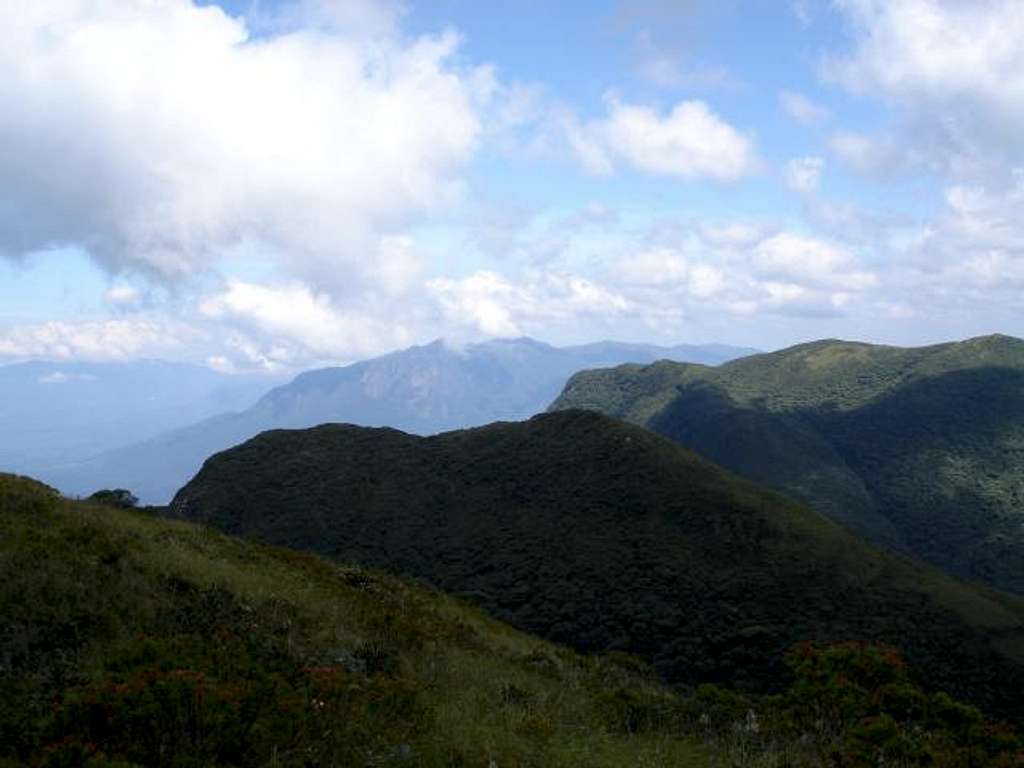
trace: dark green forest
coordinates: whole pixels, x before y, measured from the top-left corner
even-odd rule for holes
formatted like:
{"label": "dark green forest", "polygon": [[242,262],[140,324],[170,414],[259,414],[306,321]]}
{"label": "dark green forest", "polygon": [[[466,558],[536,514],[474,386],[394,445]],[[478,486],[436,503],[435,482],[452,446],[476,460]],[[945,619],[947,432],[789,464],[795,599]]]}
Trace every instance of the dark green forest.
{"label": "dark green forest", "polygon": [[583,372],[573,377],[551,409],[590,408],[643,425],[752,480],[798,499],[877,543],[920,557],[954,574],[1021,593],[1024,586],[1024,342],[1007,336],[992,336],[956,343],[910,349],[831,341],[817,342],[729,363],[716,368],[667,362]]}
{"label": "dark green forest", "polygon": [[586,411],[568,411],[422,439],[392,430],[329,425],[309,430],[271,431],[208,460],[200,474],[177,494],[169,513],[264,542],[313,551],[339,561],[383,568],[418,578],[469,600],[516,627],[585,652],[623,651],[642,656],[670,684],[690,687],[706,683],[760,693],[780,690],[787,674],[781,658],[794,642],[865,640],[897,646],[914,669],[928,670],[926,682],[1002,715],[1020,713],[1024,673],[1024,600],[952,579],[931,568],[881,551],[814,511],[747,482],[650,431]]}

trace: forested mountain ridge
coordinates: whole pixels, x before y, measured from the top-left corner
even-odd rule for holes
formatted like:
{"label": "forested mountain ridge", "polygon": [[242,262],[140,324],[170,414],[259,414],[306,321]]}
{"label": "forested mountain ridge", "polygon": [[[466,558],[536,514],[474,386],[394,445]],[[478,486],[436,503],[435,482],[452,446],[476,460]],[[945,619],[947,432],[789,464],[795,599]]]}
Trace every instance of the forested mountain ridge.
{"label": "forested mountain ridge", "polygon": [[581,372],[572,377],[550,409],[592,408],[652,429],[749,478],[797,498],[877,542],[913,553],[953,573],[1024,592],[1024,341],[999,335],[919,348],[903,348],[825,340],[731,362],[717,368],[668,362]]}
{"label": "forested mountain ridge", "polygon": [[931,683],[1000,710],[1017,708],[1024,675],[1024,604],[1020,599],[956,581],[928,567],[880,551],[819,514],[739,478],[652,432],[590,412],[574,410],[538,416],[525,423],[497,424],[422,438],[391,430],[329,424],[310,430],[268,432],[211,458],[171,504],[170,515],[219,527],[227,532],[423,578],[444,589],[462,594],[513,625],[586,651],[627,650],[647,657],[667,681],[690,685],[713,682],[759,691],[782,685],[785,674],[773,661],[796,640],[873,640],[900,646],[914,667],[928,669]]}

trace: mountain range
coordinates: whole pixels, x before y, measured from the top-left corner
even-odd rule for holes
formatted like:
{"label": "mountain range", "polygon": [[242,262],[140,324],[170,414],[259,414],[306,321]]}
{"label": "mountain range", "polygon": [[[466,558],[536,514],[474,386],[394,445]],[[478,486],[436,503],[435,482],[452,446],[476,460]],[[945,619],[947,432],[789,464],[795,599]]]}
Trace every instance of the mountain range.
{"label": "mountain range", "polygon": [[[490,342],[457,351],[438,343],[350,366],[306,373],[248,407],[107,455],[150,478],[166,459],[203,464],[168,506],[134,510],[127,492],[71,501],[36,480],[0,475],[0,765],[651,765],[928,766],[1015,765],[1024,751],[1016,726],[1024,722],[1024,598],[976,581],[1018,588],[1024,437],[1024,341],[998,336],[911,350],[828,340],[712,365],[669,361],[665,349],[609,344],[559,350],[525,339]],[[93,381],[70,369],[32,371],[37,388]],[[76,412],[73,391],[59,390],[53,410]],[[411,429],[338,423],[348,412],[369,425],[401,422]],[[542,405],[562,390],[546,413],[515,422]],[[142,392],[128,409],[144,412]]]}
{"label": "mountain range", "polygon": [[574,375],[551,409],[590,408],[644,426],[749,479],[802,501],[877,543],[920,557],[950,572],[1024,593],[1024,340],[998,335],[917,348],[903,348],[827,340],[748,357],[716,367],[666,362],[587,371]]}
{"label": "mountain range", "polygon": [[86,495],[102,487],[128,487],[146,503],[163,504],[196,472],[209,455],[241,442],[267,429],[307,427],[329,422],[347,422],[370,426],[388,426],[423,435],[501,420],[523,419],[544,410],[573,373],[582,369],[632,362],[649,362],[663,358],[715,364],[755,351],[721,345],[659,347],[651,345],[606,342],[559,348],[527,338],[486,341],[457,349],[439,341],[342,367],[320,369],[303,373],[287,384],[271,390],[250,407],[240,412],[222,413],[139,442],[127,441],[121,447],[70,465],[34,472],[43,480],[69,494]]}
{"label": "mountain range", "polygon": [[714,683],[761,691],[781,688],[787,676],[778,660],[795,641],[878,640],[900,648],[913,669],[927,670],[927,684],[963,696],[996,712],[1018,711],[1024,679],[1024,600],[948,577],[936,569],[879,550],[822,515],[738,477],[653,432],[589,411],[567,410],[512,422],[421,438],[394,430],[330,424],[307,430],[273,430],[212,457],[172,501],[168,515],[216,527],[228,533],[416,577],[468,599],[519,628],[584,651],[627,651],[648,658],[663,679],[682,686]]}

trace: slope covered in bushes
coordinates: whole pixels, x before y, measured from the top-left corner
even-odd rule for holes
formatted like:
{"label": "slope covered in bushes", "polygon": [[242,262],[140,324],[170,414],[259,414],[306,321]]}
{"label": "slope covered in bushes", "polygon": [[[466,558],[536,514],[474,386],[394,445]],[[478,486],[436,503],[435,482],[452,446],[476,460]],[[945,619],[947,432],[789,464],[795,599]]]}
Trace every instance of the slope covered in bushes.
{"label": "slope covered in bushes", "polygon": [[440,588],[466,596],[496,616],[526,630],[585,651],[627,651],[648,658],[666,681],[683,685],[716,683],[753,691],[776,690],[785,683],[782,655],[794,641],[880,640],[901,648],[914,668],[928,671],[928,683],[998,711],[1019,710],[1024,677],[1024,604],[1016,598],[959,582],[933,569],[880,551],[815,512],[738,478],[652,432],[586,411],[565,411],[529,420],[422,438],[393,431],[332,424],[309,430],[269,432],[208,460],[200,474],[176,495],[170,514],[220,527],[229,532],[427,579]]}
{"label": "slope covered in bushes", "polygon": [[589,659],[512,630],[460,602],[381,573],[331,563],[309,555],[247,543],[198,526],[160,520],[144,513],[65,500],[35,481],[0,474],[0,766],[66,766],[388,766],[515,766],[704,765],[706,749],[680,727],[649,728],[650,714],[679,708],[679,699],[653,683],[633,660]]}
{"label": "slope covered in bushes", "polygon": [[682,694],[659,686],[641,660],[620,653],[590,658],[516,632],[449,597],[380,573],[241,541],[192,525],[160,521],[144,513],[63,500],[36,482],[0,474],[0,749],[0,766],[360,766],[484,767],[753,765],[764,766],[874,766],[888,761],[910,766],[1016,765],[1024,756],[1018,733],[940,692],[926,693],[912,682],[910,672],[892,649],[853,643],[831,646],[796,645],[787,653],[788,685],[778,696],[754,697],[706,685]]}

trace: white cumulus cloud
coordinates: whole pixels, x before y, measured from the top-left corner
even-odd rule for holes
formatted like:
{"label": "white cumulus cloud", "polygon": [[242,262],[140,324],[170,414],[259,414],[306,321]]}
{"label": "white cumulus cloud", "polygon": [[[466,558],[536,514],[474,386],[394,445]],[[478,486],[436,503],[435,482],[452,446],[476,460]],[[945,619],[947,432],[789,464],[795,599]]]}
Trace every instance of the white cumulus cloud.
{"label": "white cumulus cloud", "polygon": [[[1024,15],[1019,0],[836,0],[835,5],[851,27],[855,42],[850,52],[825,60],[825,75],[855,93],[885,99],[903,125],[899,139],[875,139],[891,146],[885,151],[907,150],[909,164],[974,179],[991,178],[1001,172],[1024,148]],[[834,142],[842,154],[861,160],[880,151],[852,134]]]}
{"label": "white cumulus cloud", "polygon": [[118,284],[113,286],[105,293],[104,298],[110,303],[116,306],[129,306],[138,303],[141,297],[139,290],[133,286],[125,284]]}
{"label": "white cumulus cloud", "polygon": [[542,332],[545,327],[584,320],[588,317],[604,318],[622,313],[629,308],[629,302],[618,293],[582,276],[552,271],[534,274],[515,280],[492,271],[480,271],[459,279],[439,278],[429,281],[427,287],[433,298],[442,308],[446,320],[454,325],[489,336],[505,337]]}
{"label": "white cumulus cloud", "polygon": [[816,238],[785,232],[781,232],[764,240],[757,245],[752,254],[752,265],[763,276],[794,283],[857,290],[875,285],[878,279],[875,273],[862,269],[855,255],[842,246]]}
{"label": "white cumulus cloud", "polygon": [[[374,22],[371,2],[351,4],[303,0],[264,35],[253,36],[244,21],[190,0],[12,0],[0,26],[0,222],[0,252],[19,254],[62,244],[83,246],[107,265],[166,277],[194,273],[240,242],[254,242],[299,275],[314,273],[324,281],[373,256],[377,240],[421,212],[435,210],[460,195],[460,171],[475,151],[481,129],[477,106],[487,98],[487,78],[478,70],[461,69],[452,61],[459,42],[454,34],[406,39],[383,16]],[[351,280],[339,279],[335,290],[343,290]]]}
{"label": "white cumulus cloud", "polygon": [[187,341],[195,337],[195,332],[186,327],[158,320],[138,318],[134,319],[102,320],[74,322],[58,321],[16,326],[0,331],[0,358],[21,359],[54,359],[108,361],[131,359],[143,356],[177,355],[185,348]]}
{"label": "white cumulus cloud", "polygon": [[352,360],[411,343],[413,338],[400,319],[384,312],[368,311],[364,306],[354,310],[337,306],[327,293],[314,291],[302,284],[267,285],[231,280],[223,291],[207,297],[200,304],[200,313],[207,318],[226,323],[239,331],[231,345],[248,360],[287,363],[317,360]]}
{"label": "white cumulus cloud", "polygon": [[567,131],[570,144],[580,162],[594,174],[610,174],[620,164],[650,174],[675,176],[688,179],[708,178],[720,181],[733,181],[756,170],[757,159],[753,140],[720,117],[703,101],[680,101],[666,115],[649,106],[628,104],[613,96],[608,96],[605,101],[608,112],[606,118],[581,124],[574,120],[567,121]]}

